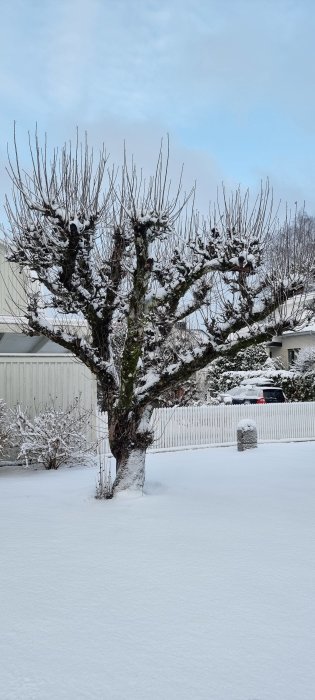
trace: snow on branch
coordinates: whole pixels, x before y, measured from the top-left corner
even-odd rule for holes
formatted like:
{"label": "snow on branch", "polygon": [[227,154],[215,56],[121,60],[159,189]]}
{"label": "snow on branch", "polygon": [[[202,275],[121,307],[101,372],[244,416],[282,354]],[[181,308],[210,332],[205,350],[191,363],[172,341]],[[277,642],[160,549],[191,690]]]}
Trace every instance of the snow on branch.
{"label": "snow on branch", "polygon": [[113,357],[109,360],[102,359],[91,343],[83,337],[78,334],[78,322],[75,323],[72,333],[69,329],[40,316],[37,309],[32,311],[29,306],[28,315],[28,320],[29,326],[24,325],[24,329],[29,335],[36,331],[36,334],[45,336],[54,342],[60,345],[75,355],[85,364],[89,367],[94,374],[104,377],[109,384],[116,386],[118,381],[117,372],[116,373]]}

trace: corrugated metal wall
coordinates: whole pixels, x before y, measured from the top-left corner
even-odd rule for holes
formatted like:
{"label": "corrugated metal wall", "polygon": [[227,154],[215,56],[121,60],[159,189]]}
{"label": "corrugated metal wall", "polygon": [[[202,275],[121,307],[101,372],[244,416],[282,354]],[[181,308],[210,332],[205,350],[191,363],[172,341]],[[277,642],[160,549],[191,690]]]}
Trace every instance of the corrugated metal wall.
{"label": "corrugated metal wall", "polygon": [[[88,369],[74,357],[67,355],[60,355],[0,354],[0,398],[4,400],[10,409],[19,404],[24,408],[27,407],[31,415],[53,402],[55,406],[65,409],[76,397],[80,395],[80,405],[95,415],[97,399],[97,386],[95,378]],[[89,438],[94,436],[95,426],[87,432]]]}

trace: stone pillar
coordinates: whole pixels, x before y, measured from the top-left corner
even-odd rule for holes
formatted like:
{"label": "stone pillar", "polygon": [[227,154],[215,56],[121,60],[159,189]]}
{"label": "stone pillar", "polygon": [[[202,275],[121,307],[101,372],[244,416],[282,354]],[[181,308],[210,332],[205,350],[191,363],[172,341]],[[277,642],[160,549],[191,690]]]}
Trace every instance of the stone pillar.
{"label": "stone pillar", "polygon": [[247,449],[257,448],[257,429],[256,425],[254,421],[250,419],[244,419],[239,422],[237,429],[237,447],[238,451],[243,451]]}

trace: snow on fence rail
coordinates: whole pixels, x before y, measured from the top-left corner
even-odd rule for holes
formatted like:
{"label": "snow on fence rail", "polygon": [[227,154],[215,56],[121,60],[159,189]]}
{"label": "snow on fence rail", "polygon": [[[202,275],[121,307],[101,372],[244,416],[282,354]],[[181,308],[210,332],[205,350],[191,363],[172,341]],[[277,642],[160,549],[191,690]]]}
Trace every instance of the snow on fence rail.
{"label": "snow on fence rail", "polygon": [[[253,419],[257,426],[258,442],[287,441],[315,439],[315,402],[300,402],[297,403],[227,406],[197,406],[155,409],[152,418],[152,426],[154,430],[154,442],[150,450],[177,450],[186,448],[216,445],[236,444],[236,432],[239,421],[245,418]],[[104,451],[108,450],[106,414],[98,414],[98,435],[104,439]]]}

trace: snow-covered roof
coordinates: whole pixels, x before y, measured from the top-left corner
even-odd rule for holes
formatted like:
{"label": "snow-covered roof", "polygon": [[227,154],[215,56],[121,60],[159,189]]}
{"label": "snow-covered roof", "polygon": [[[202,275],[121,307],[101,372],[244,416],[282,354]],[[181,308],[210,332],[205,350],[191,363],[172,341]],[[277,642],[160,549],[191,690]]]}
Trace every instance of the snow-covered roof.
{"label": "snow-covered roof", "polygon": [[[53,342],[44,336],[36,335],[29,336],[23,332],[21,325],[23,318],[19,319],[12,315],[0,315],[0,354],[29,353],[66,353],[67,351],[61,346]],[[78,328],[85,327],[86,323],[81,323],[79,319],[72,319],[69,323],[72,329],[75,327]],[[58,326],[58,321],[54,319],[52,322],[53,325]]]}
{"label": "snow-covered roof", "polygon": [[315,334],[315,323],[311,323],[303,327],[298,327],[293,331],[285,331],[282,335],[289,336],[293,336],[307,334]]}

